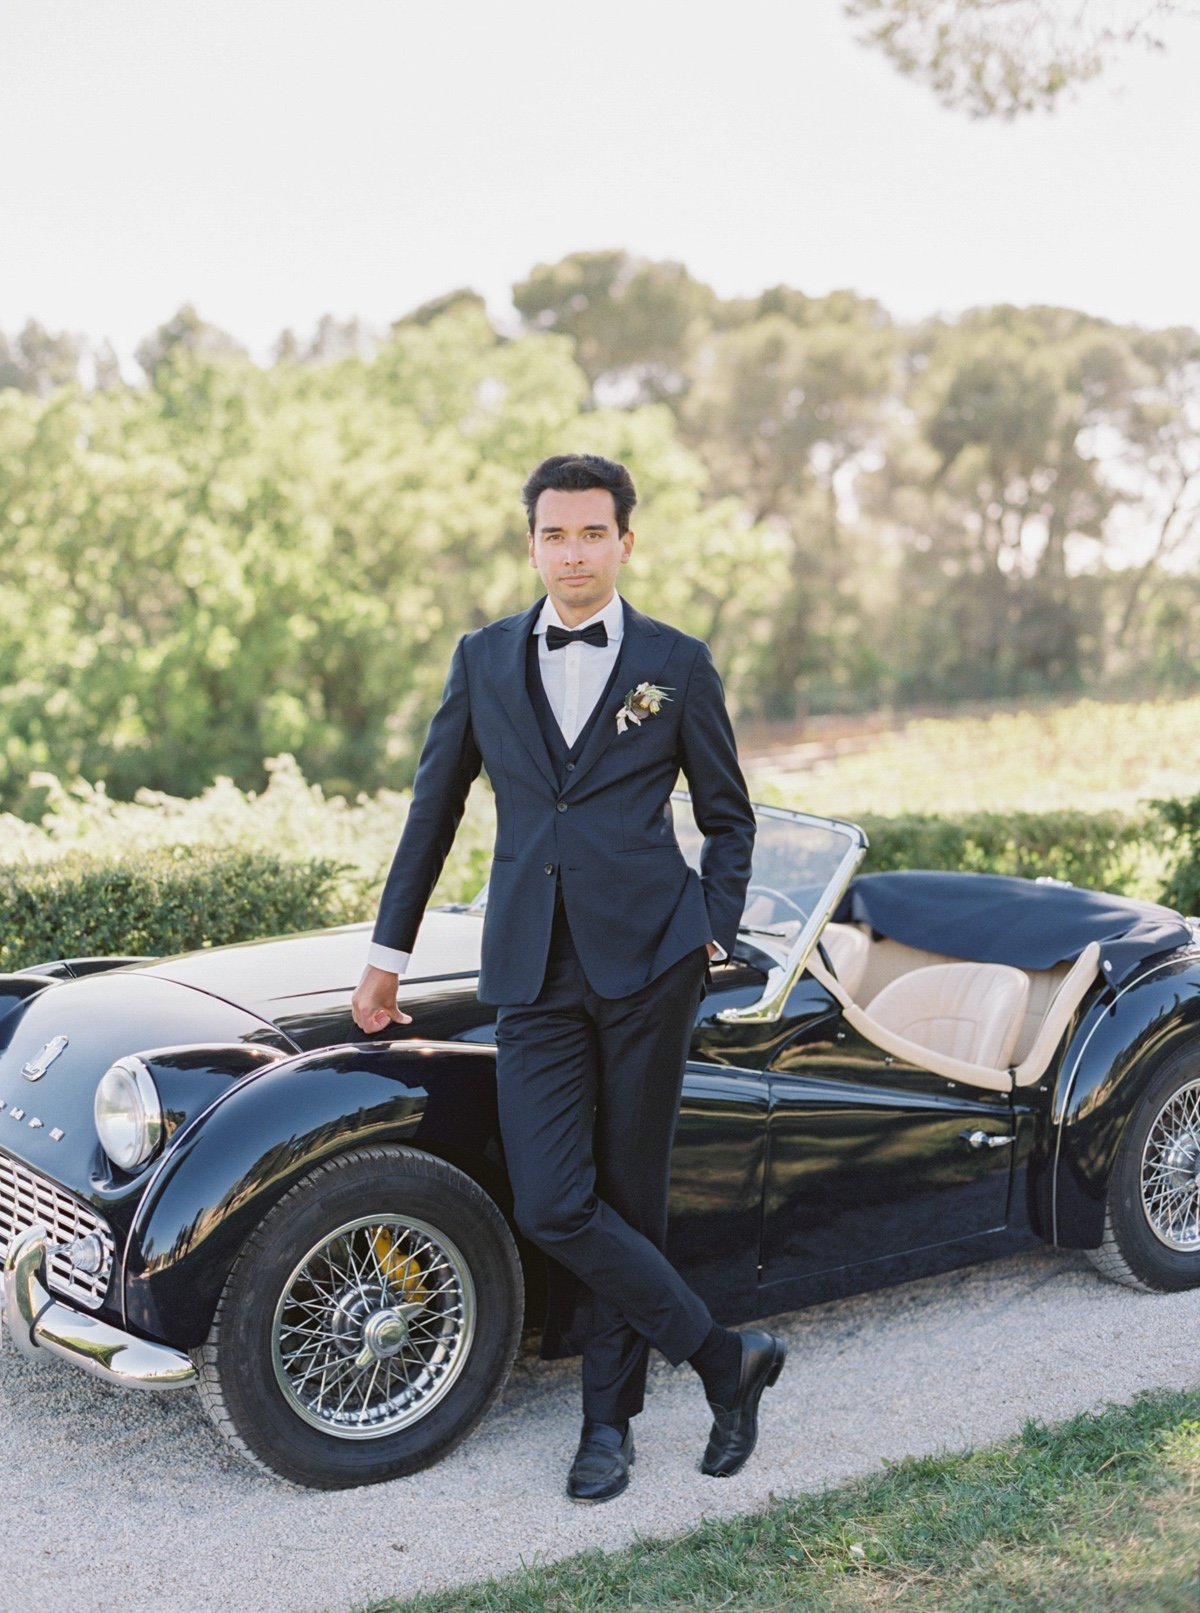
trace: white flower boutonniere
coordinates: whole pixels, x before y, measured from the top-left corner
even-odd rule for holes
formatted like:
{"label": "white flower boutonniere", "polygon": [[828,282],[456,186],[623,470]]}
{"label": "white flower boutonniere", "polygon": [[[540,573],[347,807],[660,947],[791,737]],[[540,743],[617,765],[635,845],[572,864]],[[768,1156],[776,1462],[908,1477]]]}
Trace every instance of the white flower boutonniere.
{"label": "white flower boutonniere", "polygon": [[648,717],[658,714],[663,704],[670,700],[670,691],[647,682],[643,682],[628,692],[622,705],[616,713],[617,731],[623,734],[630,723],[639,726]]}

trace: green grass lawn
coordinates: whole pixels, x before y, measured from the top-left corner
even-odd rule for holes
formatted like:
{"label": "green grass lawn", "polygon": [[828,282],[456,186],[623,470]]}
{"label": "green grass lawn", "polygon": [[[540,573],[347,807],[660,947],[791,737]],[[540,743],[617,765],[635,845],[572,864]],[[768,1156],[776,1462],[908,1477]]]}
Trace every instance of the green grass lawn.
{"label": "green grass lawn", "polygon": [[876,1613],[899,1608],[916,1613],[1196,1613],[1200,1606],[1200,1391],[1141,1396],[1132,1406],[1079,1416],[1055,1428],[1030,1422],[1018,1439],[966,1455],[905,1460],[876,1475],[826,1493],[778,1501],[763,1516],[702,1524],[678,1540],[644,1541],[617,1555],[592,1553],[499,1580],[410,1600],[372,1603],[370,1613],[614,1613],[618,1610],[729,1609],[760,1613]]}
{"label": "green grass lawn", "polygon": [[1200,792],[1200,697],[1171,701],[1111,703],[1084,700],[1068,705],[908,722],[899,732],[883,734],[867,748],[799,771],[764,758],[749,760],[747,767],[752,792],[803,810],[842,816],[928,812],[947,815],[984,810],[1131,809],[1150,797],[1190,796]]}

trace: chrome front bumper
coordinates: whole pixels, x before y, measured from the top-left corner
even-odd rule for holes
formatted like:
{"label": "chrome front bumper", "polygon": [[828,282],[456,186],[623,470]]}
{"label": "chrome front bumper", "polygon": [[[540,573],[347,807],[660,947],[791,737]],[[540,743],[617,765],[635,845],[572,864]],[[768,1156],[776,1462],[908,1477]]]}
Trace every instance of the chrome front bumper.
{"label": "chrome front bumper", "polygon": [[54,1299],[45,1286],[45,1262],[49,1239],[45,1226],[34,1225],[14,1239],[4,1260],[0,1291],[4,1322],[20,1352],[32,1359],[44,1359],[44,1352],[58,1356],[108,1383],[122,1387],[163,1390],[186,1387],[196,1381],[197,1371],[188,1355],[167,1346],[140,1339]]}

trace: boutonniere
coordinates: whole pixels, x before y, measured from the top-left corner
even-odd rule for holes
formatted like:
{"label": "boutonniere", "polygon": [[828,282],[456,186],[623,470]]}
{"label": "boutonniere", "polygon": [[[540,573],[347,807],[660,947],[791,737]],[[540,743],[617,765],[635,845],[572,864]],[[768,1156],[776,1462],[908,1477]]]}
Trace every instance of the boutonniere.
{"label": "boutonniere", "polygon": [[643,682],[626,694],[624,702],[616,713],[617,731],[623,734],[630,723],[639,726],[648,717],[658,714],[663,704],[670,700],[670,691],[647,682]]}

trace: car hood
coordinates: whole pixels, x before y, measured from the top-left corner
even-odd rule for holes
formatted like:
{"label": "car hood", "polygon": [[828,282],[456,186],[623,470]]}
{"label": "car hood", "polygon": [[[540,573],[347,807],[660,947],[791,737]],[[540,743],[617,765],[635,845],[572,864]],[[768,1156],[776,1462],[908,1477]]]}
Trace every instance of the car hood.
{"label": "car hood", "polygon": [[[122,1055],[164,1047],[200,1043],[270,1043],[286,1052],[284,1040],[262,1016],[187,985],[133,970],[125,969],[51,983],[0,1017],[0,1149],[97,1202],[112,1182],[112,1173],[99,1147],[93,1117],[95,1088],[106,1069]],[[24,1073],[27,1065],[44,1070],[33,1081]]]}
{"label": "car hood", "polygon": [[[363,924],[290,935],[280,938],[216,947],[122,968],[119,973],[168,980],[237,1003],[275,1024],[290,999],[335,993],[348,996],[359,980],[367,955],[372,926]],[[405,981],[406,987],[425,980],[478,974],[483,918],[475,914],[434,910],[426,912]]]}

